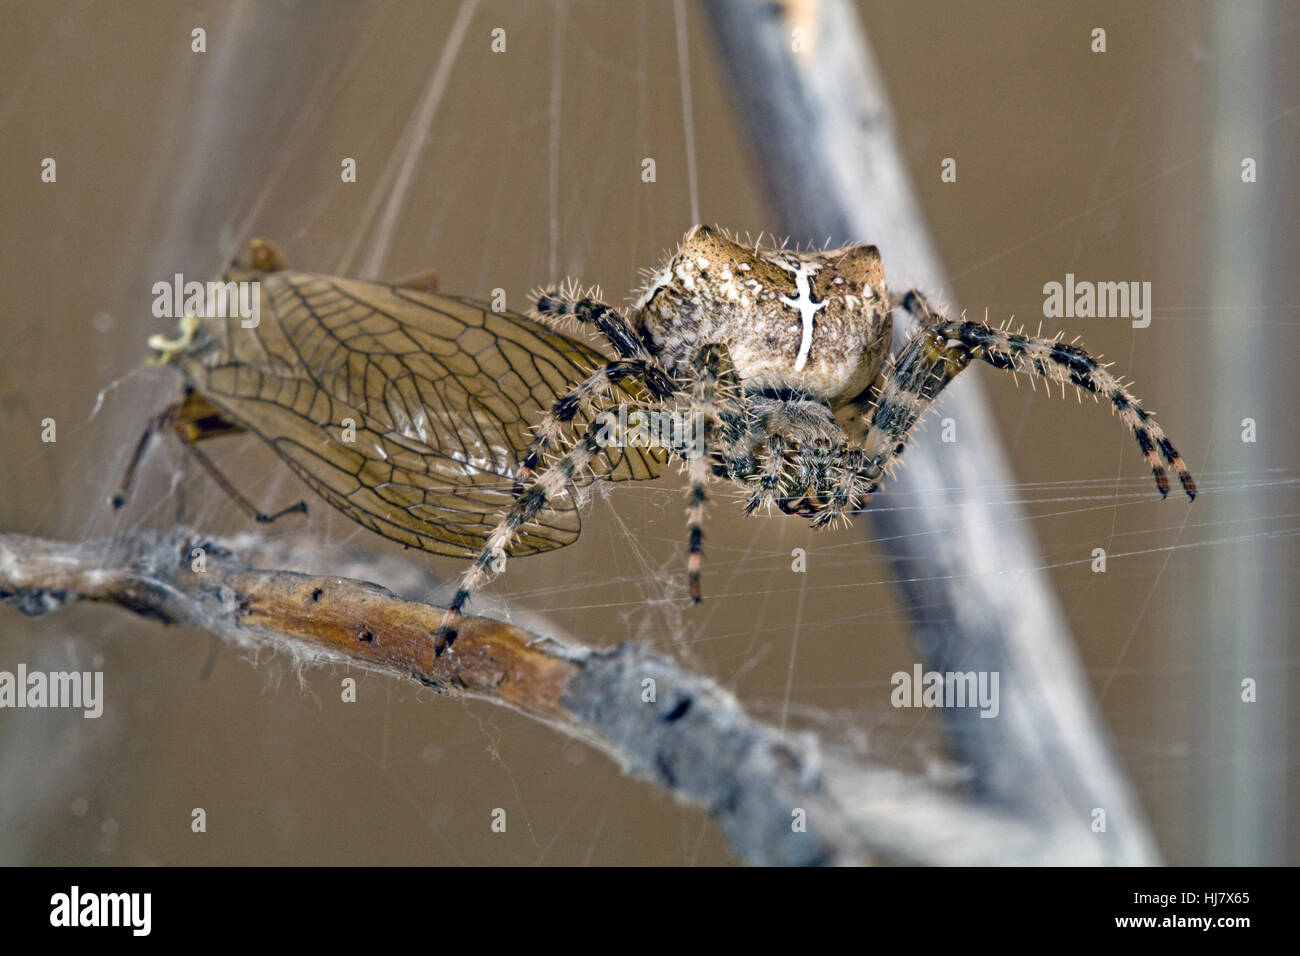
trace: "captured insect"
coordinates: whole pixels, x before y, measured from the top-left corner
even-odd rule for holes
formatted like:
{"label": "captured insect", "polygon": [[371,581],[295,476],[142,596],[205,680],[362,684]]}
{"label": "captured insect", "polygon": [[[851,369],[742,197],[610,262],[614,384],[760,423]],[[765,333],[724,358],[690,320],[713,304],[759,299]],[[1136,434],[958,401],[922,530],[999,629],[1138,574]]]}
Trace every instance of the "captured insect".
{"label": "captured insect", "polygon": [[[239,317],[182,317],[177,338],[150,337],[151,363],[178,367],[186,381],[179,399],[151,420],[134,451],[112,505],[122,507],[153,435],[170,430],[244,512],[263,523],[307,508],[302,501],[269,515],[253,506],[198,445],[208,438],[247,431],[261,436],[314,491],[357,522],[396,542],[435,554],[466,557],[478,554],[502,511],[514,501],[521,465],[532,440],[531,428],[562,395],[608,359],[592,348],[524,317],[434,292],[436,282],[426,273],[392,284],[377,284],[288,271],[278,251],[266,241],[253,240],[250,265],[227,269],[223,283],[256,282],[261,297],[257,327],[247,329]],[[577,539],[581,523],[573,500],[557,494],[543,516],[519,533],[510,554],[533,554],[561,547]],[[667,455],[657,449],[613,448],[592,463],[587,475],[619,480],[656,477]],[[647,400],[634,382],[619,393],[628,402]]]}
{"label": "captured insect", "polygon": [[[404,284],[384,285],[285,271],[277,253],[264,243],[253,243],[253,269],[231,271],[226,278],[261,279],[262,321],[253,331],[235,321],[185,318],[177,340],[150,339],[159,361],[178,364],[187,382],[182,400],[154,419],[131,462],[124,492],[151,433],[170,426],[193,452],[202,438],[244,429],[259,434],[327,501],[382,535],[435,554],[473,556],[435,638],[438,653],[453,645],[459,617],[473,593],[500,572],[504,557],[548,551],[576,540],[580,529],[574,489],[594,479],[654,479],[671,456],[685,461],[689,472],[689,586],[698,602],[704,511],[711,479],[731,480],[747,492],[746,515],[772,506],[824,528],[862,508],[899,460],[911,432],[948,383],[974,360],[1105,398],[1135,438],[1163,496],[1169,491],[1167,465],[1192,499],[1197,488],[1176,448],[1122,381],[1079,346],[942,315],[917,290],[891,295],[874,245],[802,252],[740,243],[718,230],[697,225],[648,281],[627,314],[572,286],[541,291],[531,319]],[[667,440],[643,446],[609,424],[612,409],[673,416]],[[896,358],[888,355],[895,309],[910,316],[916,328]],[[612,358],[563,333],[572,326],[591,330],[613,351]],[[244,510],[265,521],[302,506],[265,516],[243,501]]]}

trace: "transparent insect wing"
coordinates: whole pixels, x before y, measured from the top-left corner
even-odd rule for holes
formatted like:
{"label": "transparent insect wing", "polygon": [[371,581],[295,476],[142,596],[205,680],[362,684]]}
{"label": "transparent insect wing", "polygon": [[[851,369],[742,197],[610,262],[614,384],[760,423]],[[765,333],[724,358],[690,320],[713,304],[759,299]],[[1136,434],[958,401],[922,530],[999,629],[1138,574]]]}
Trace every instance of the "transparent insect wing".
{"label": "transparent insect wing", "polygon": [[[229,418],[263,437],[314,490],[362,525],[404,545],[439,554],[469,557],[481,548],[501,512],[511,504],[520,461],[533,438],[531,429],[557,400],[608,359],[589,346],[514,313],[496,312],[467,300],[379,284],[294,272],[263,274],[232,270],[226,280],[256,280],[262,289],[258,327],[245,329],[237,317],[207,320],[207,345],[181,361],[189,382]],[[522,555],[560,548],[576,539],[582,525],[571,493],[559,496],[520,533],[509,554]],[[580,482],[600,475],[615,480],[655,478],[665,458],[660,448],[606,448]],[[640,386],[628,381],[614,400],[640,405],[646,401]],[[573,426],[580,433],[589,420],[580,416]]]}

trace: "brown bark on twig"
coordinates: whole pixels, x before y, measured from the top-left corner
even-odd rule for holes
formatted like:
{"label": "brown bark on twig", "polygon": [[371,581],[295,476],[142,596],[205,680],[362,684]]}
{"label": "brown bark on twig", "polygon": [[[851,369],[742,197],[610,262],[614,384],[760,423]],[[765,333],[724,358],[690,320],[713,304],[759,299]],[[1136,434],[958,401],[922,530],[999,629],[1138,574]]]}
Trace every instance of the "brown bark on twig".
{"label": "brown bark on twig", "polygon": [[[555,645],[501,621],[470,617],[453,652],[436,659],[429,637],[443,612],[439,608],[405,600],[377,585],[343,578],[306,575],[288,571],[257,571],[211,541],[180,531],[166,537],[142,533],[123,540],[73,545],[16,535],[0,536],[0,594],[28,614],[45,613],[72,599],[116,603],[136,613],[166,622],[196,625],[247,644],[290,642],[309,657],[345,660],[417,681],[448,695],[465,694],[492,700],[549,722],[566,719],[559,699],[575,665],[555,653]],[[202,548],[205,571],[191,571],[193,550]]]}

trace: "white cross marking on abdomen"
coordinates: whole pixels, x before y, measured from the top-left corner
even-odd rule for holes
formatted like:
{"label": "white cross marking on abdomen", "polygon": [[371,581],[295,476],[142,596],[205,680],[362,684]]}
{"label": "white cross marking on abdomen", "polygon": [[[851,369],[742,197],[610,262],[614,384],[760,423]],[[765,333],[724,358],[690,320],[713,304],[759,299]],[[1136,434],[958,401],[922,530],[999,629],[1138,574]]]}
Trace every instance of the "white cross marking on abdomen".
{"label": "white cross marking on abdomen", "polygon": [[826,300],[814,302],[811,297],[811,289],[809,279],[820,269],[820,265],[804,261],[796,268],[777,260],[776,265],[795,274],[797,298],[781,297],[780,302],[799,311],[802,322],[802,335],[800,348],[794,366],[795,371],[801,371],[807,362],[811,347],[815,313],[827,304]]}

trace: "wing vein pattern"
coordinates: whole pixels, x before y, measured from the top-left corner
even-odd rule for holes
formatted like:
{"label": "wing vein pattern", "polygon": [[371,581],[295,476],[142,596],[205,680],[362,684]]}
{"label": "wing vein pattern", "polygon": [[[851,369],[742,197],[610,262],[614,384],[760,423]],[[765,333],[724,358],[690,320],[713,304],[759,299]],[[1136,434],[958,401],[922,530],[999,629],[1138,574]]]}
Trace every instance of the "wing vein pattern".
{"label": "wing vein pattern", "polygon": [[[372,283],[296,272],[249,273],[233,270],[225,279],[260,282],[260,322],[256,329],[243,329],[239,318],[208,318],[206,346],[181,361],[187,380],[230,419],[261,436],[321,496],[365,527],[404,545],[437,554],[466,557],[477,554],[502,511],[511,504],[519,466],[537,424],[556,401],[608,360],[592,347],[515,313],[497,312],[469,300]],[[581,525],[572,486],[524,528],[509,553],[522,556],[556,549],[577,540]],[[655,478],[666,460],[661,448],[609,447],[578,482]],[[627,380],[612,400],[642,406],[648,399],[642,386]],[[572,428],[585,429],[591,418],[580,415]],[[346,421],[353,422],[354,440],[345,440]]]}

